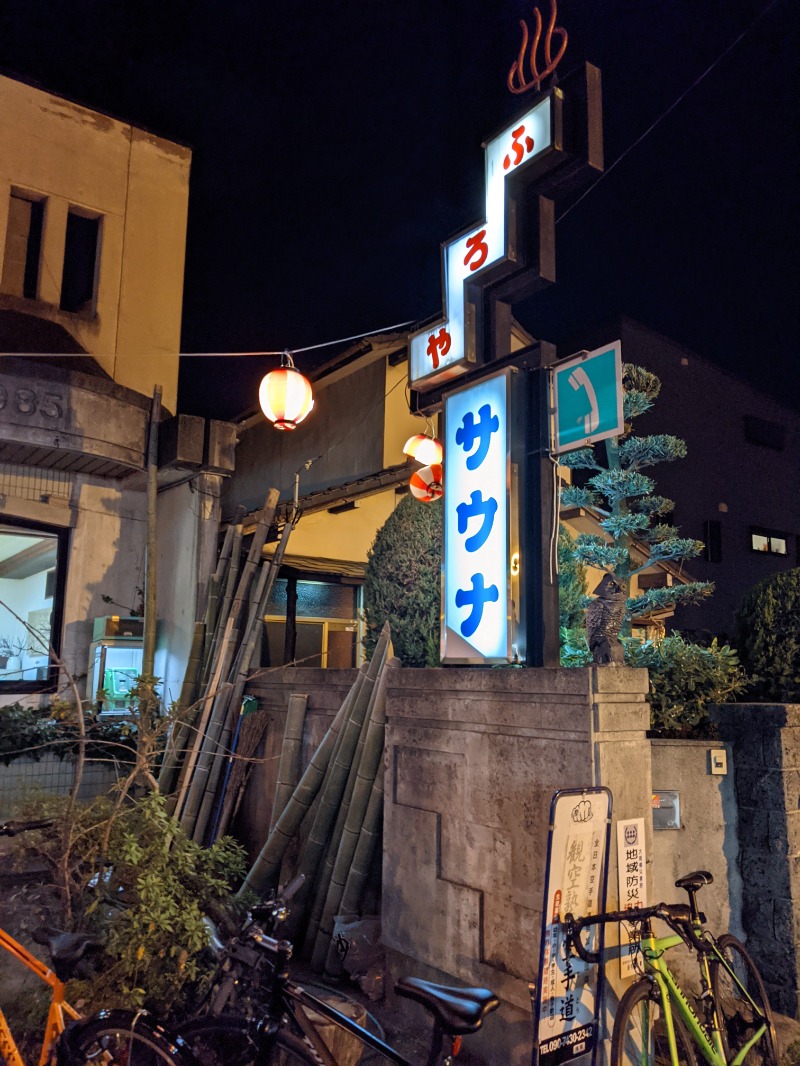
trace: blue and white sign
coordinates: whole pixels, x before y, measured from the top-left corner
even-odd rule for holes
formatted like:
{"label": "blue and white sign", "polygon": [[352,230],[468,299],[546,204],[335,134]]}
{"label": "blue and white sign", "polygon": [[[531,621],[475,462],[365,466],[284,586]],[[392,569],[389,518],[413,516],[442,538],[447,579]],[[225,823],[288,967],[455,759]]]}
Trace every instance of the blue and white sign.
{"label": "blue and white sign", "polygon": [[485,192],[485,220],[443,246],[443,265],[445,306],[443,319],[411,336],[409,344],[411,388],[425,389],[463,373],[468,369],[465,336],[466,303],[465,298],[465,283],[473,279],[479,280],[483,272],[507,256],[506,177],[524,169],[533,160],[539,158],[552,144],[552,95],[544,98],[485,146],[486,179]]}
{"label": "blue and white sign", "polygon": [[621,347],[620,341],[577,356],[557,365],[552,371],[555,406],[555,427],[552,451],[558,453],[569,451],[622,433],[624,428]]}
{"label": "blue and white sign", "polygon": [[442,635],[442,661],[448,663],[475,664],[508,663],[511,650],[509,586],[509,405],[510,373],[506,371],[448,395],[445,402],[444,612]]}

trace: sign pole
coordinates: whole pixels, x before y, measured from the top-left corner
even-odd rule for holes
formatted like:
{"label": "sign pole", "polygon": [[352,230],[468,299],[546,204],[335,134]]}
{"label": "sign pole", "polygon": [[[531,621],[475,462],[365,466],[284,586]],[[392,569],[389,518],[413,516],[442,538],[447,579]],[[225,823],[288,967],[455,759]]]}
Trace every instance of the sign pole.
{"label": "sign pole", "polygon": [[526,623],[526,665],[534,667],[555,667],[560,666],[559,605],[557,558],[558,517],[557,512],[556,467],[549,457],[550,396],[548,369],[556,360],[556,346],[541,341],[538,352],[538,366],[528,371],[526,405],[528,415],[525,420],[524,503],[521,537],[521,557]]}

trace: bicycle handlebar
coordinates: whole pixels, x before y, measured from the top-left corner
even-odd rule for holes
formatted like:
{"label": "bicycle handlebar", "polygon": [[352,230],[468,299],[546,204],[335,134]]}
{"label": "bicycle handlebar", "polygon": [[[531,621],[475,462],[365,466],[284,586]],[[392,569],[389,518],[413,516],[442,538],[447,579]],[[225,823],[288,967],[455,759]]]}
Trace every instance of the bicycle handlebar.
{"label": "bicycle handlebar", "polygon": [[0,836],[6,836],[11,837],[29,831],[37,829],[50,827],[53,823],[53,819],[47,819],[43,820],[21,821],[8,821],[0,823]]}
{"label": "bicycle handlebar", "polygon": [[690,909],[687,905],[681,904],[670,905],[662,902],[654,906],[607,912],[600,914],[576,918],[569,912],[565,917],[564,923],[568,945],[584,961],[595,964],[600,961],[600,953],[589,951],[582,942],[581,935],[583,929],[596,925],[612,922],[632,922],[643,921],[654,917],[663,921],[679,935],[687,945],[704,954],[711,950],[708,944],[698,936],[693,928]]}

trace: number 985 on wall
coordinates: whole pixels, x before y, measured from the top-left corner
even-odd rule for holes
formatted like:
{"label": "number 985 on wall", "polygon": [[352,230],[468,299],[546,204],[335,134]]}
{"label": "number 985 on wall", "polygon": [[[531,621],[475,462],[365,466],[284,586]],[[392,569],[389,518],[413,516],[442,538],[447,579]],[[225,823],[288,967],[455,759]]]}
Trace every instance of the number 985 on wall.
{"label": "number 985 on wall", "polygon": [[8,387],[0,382],[0,410],[8,413],[13,412],[19,415],[33,417],[38,415],[50,419],[57,419],[63,417],[64,411],[64,400],[62,395],[57,392],[38,390],[25,386]]}

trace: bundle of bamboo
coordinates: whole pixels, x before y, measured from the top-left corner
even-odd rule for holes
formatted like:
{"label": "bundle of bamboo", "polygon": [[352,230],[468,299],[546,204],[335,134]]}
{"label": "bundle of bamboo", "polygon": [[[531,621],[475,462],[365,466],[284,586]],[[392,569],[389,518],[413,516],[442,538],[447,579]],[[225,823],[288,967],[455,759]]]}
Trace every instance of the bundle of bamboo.
{"label": "bundle of bamboo", "polygon": [[209,843],[227,827],[233,805],[225,803],[223,772],[229,765],[231,751],[241,720],[245,684],[252,669],[267,602],[291,532],[291,522],[286,523],[274,555],[264,559],[263,550],[278,502],[279,492],[271,488],[259,514],[244,565],[240,565],[243,530],[240,513],[228,528],[211,582],[205,620],[196,624],[192,648],[179,703],[182,725],[174,731],[160,771],[159,787],[169,798],[169,808],[194,841]]}
{"label": "bundle of bamboo", "polygon": [[[380,834],[383,799],[383,761],[387,670],[399,664],[397,659],[388,659],[390,641],[388,624],[383,628],[370,664],[363,667],[308,766],[289,796],[283,772],[279,774],[272,828],[240,891],[240,896],[249,890],[263,896],[276,886],[289,846],[300,841],[295,870],[305,876],[305,882],[292,901],[294,937],[303,941],[315,969],[339,973],[339,960],[332,937],[335,916],[343,913],[357,915]],[[297,723],[290,725],[287,716],[287,735],[283,754],[290,760],[298,745]]]}

